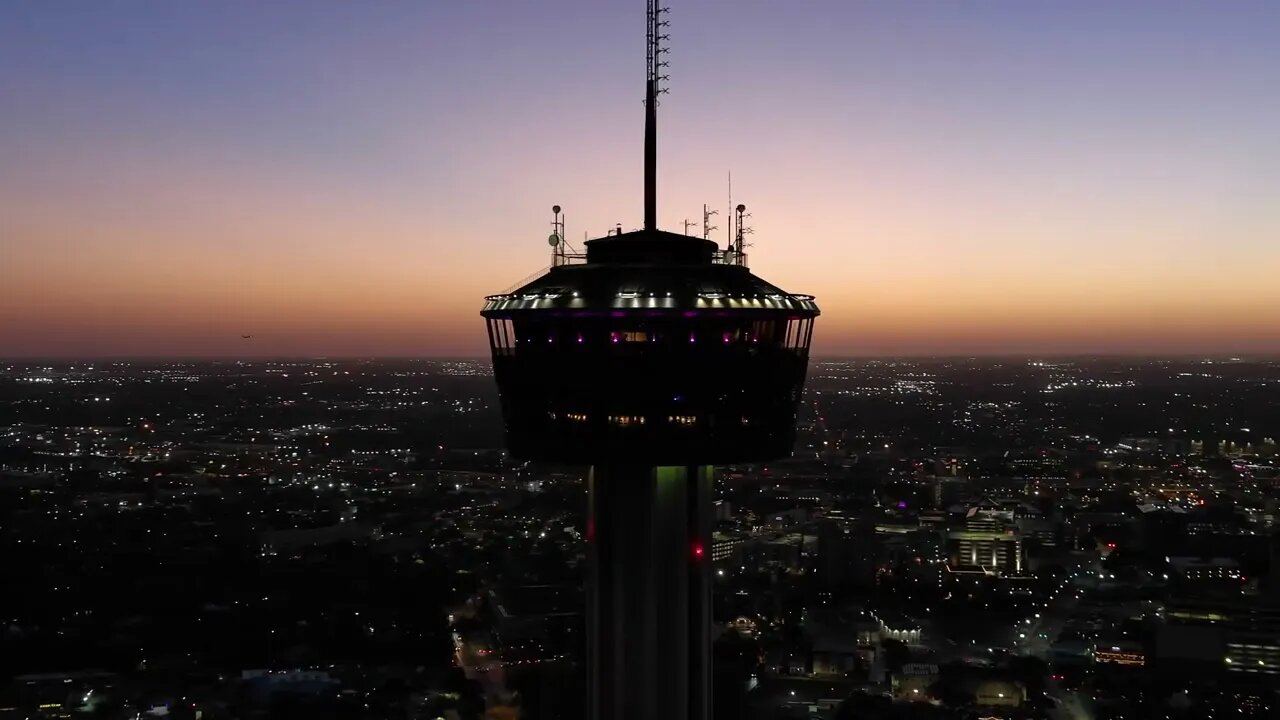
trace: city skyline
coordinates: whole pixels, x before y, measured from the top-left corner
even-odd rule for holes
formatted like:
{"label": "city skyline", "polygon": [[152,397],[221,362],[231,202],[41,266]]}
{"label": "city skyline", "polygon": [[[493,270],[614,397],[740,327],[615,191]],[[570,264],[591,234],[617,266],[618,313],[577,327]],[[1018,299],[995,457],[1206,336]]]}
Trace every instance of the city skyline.
{"label": "city skyline", "polygon": [[[518,6],[401,4],[370,11],[337,5],[113,7],[76,4],[6,7],[0,27],[0,83],[10,104],[0,141],[1,357],[481,356],[486,343],[476,324],[481,297],[545,267],[551,203],[565,206],[570,242],[641,224],[639,41],[615,29],[644,18],[630,3]],[[1280,253],[1275,195],[1280,103],[1267,85],[1280,69],[1280,50],[1267,37],[1280,9],[1260,3],[1214,6],[1178,3],[933,5],[812,3],[782,12],[763,3],[697,3],[672,8],[677,43],[662,114],[660,227],[675,231],[711,203],[722,244],[727,224],[726,172],[734,172],[734,199],[753,211],[752,264],[784,287],[822,297],[825,321],[814,339],[814,355],[1131,354],[1266,354],[1280,352]]]}
{"label": "city skyline", "polygon": [[[589,679],[600,667],[589,650],[591,559],[611,532],[587,499],[601,476],[577,464],[527,462],[512,452],[491,361],[315,360],[276,362],[0,362],[0,542],[11,592],[0,598],[0,702],[19,717],[326,718],[337,720],[482,720],[586,720]],[[709,564],[715,720],[972,719],[1275,718],[1280,697],[1280,543],[1275,512],[1280,479],[1280,362],[1109,359],[1051,362],[988,360],[813,361],[796,415],[794,454],[783,460],[720,467],[710,473],[715,521],[692,561]],[[647,514],[629,502],[633,522]]]}

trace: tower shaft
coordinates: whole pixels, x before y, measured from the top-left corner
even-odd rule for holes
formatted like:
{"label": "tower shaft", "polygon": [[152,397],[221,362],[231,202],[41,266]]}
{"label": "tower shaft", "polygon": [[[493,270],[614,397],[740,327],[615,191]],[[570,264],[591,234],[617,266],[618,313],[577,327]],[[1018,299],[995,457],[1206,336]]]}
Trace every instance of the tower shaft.
{"label": "tower shaft", "polygon": [[589,483],[588,544],[589,578],[587,613],[588,656],[587,660],[588,718],[617,720],[703,720],[710,717],[710,691],[712,470],[710,466],[659,466],[612,464],[592,467]]}

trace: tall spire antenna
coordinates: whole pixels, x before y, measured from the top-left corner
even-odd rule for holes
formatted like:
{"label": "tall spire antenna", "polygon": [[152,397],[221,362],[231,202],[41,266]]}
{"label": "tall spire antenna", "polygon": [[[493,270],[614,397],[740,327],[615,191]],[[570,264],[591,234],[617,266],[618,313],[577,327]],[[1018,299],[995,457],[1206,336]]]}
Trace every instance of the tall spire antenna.
{"label": "tall spire antenna", "polygon": [[657,96],[667,91],[660,85],[669,78],[661,72],[668,64],[662,57],[669,50],[662,45],[670,37],[663,32],[669,23],[661,17],[668,9],[660,6],[660,0],[647,0],[646,29],[647,75],[645,104],[646,108],[645,137],[645,230],[650,231],[656,230],[656,118]]}

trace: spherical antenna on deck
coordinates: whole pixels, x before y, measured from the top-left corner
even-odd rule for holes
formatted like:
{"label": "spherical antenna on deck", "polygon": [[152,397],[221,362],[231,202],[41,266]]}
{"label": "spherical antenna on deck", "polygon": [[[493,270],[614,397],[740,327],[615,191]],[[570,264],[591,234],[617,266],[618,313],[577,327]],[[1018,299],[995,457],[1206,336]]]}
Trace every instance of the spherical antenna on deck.
{"label": "spherical antenna on deck", "polygon": [[561,211],[561,206],[557,205],[553,205],[552,210],[554,214],[559,214]]}
{"label": "spherical antenna on deck", "polygon": [[557,233],[553,233],[548,236],[547,240],[548,244],[552,247],[558,246],[561,241],[560,237]]}
{"label": "spherical antenna on deck", "polygon": [[740,212],[745,212],[746,208],[745,204],[738,204],[736,207],[737,212],[742,213]]}

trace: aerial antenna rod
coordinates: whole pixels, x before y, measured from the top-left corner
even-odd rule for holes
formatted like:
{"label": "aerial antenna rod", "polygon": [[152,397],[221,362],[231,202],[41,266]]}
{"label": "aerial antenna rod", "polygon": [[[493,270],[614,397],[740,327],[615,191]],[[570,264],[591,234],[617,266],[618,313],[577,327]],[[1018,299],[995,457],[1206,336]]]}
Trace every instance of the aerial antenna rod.
{"label": "aerial antenna rod", "polygon": [[737,264],[747,266],[745,249],[748,245],[745,242],[744,236],[753,232],[753,229],[746,225],[746,219],[750,217],[750,213],[746,213],[746,206],[743,204],[738,204],[735,208],[735,240],[736,254],[735,259]]}
{"label": "aerial antenna rod", "polygon": [[552,231],[548,238],[548,242],[552,249],[552,267],[566,264],[566,258],[565,251],[567,243],[564,227],[564,218],[561,207],[557,204],[552,207],[553,216]]}
{"label": "aerial antenna rod", "polygon": [[[728,207],[729,216],[733,218],[734,208],[732,200],[732,181],[731,170],[727,171],[728,191]],[[731,225],[726,227],[727,245],[731,251],[734,247],[734,239],[733,228]]]}
{"label": "aerial antenna rod", "polygon": [[661,17],[668,9],[660,6],[660,0],[647,0],[646,57],[647,79],[646,83],[645,156],[645,231],[656,231],[656,116],[657,96],[667,91],[660,84],[669,78],[661,72],[668,64],[662,57],[668,50],[662,44],[670,37],[662,32],[670,24]]}

